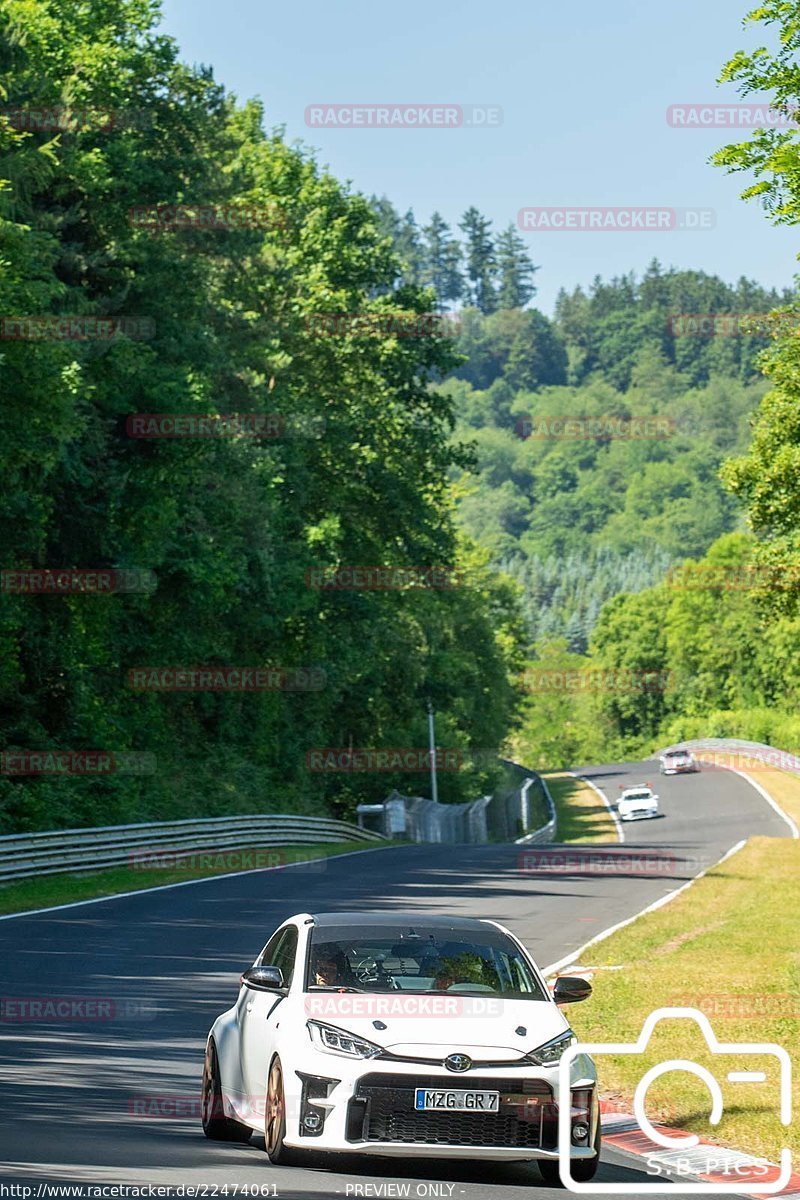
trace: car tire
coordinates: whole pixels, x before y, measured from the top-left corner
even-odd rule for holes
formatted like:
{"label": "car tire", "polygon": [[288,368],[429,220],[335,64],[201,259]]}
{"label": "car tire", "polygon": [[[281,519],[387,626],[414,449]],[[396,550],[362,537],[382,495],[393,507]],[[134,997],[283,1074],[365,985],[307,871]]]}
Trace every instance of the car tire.
{"label": "car tire", "polygon": [[[599,1120],[594,1143],[595,1155],[591,1158],[572,1161],[570,1168],[572,1179],[577,1183],[589,1183],[594,1177],[601,1161],[601,1130]],[[563,1187],[559,1171],[559,1160],[539,1160],[537,1164],[543,1181],[547,1187]]]}
{"label": "car tire", "polygon": [[304,1159],[303,1152],[286,1147],[284,1141],[286,1130],[286,1107],[281,1060],[276,1056],[271,1063],[268,1077],[265,1110],[265,1148],[271,1162],[277,1166],[296,1165]]}
{"label": "car tire", "polygon": [[246,1144],[250,1140],[253,1130],[249,1127],[224,1115],[223,1097],[218,1057],[214,1040],[210,1038],[207,1046],[204,1064],[201,1103],[201,1116],[203,1132],[208,1139],[213,1140]]}

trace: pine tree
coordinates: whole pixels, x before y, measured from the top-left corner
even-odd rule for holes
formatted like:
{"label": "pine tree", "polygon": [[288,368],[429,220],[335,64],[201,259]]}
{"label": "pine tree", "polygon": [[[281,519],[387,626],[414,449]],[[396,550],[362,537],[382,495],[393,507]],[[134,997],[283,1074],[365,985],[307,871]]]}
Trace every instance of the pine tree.
{"label": "pine tree", "polygon": [[464,295],[465,283],[461,270],[462,251],[459,243],[450,236],[450,228],[438,212],[434,212],[429,225],[423,227],[425,261],[422,278],[423,283],[432,287],[436,293],[438,308],[443,309],[448,302],[458,301]]}
{"label": "pine tree", "polygon": [[497,302],[500,309],[522,308],[537,292],[532,278],[539,267],[534,266],[526,250],[524,241],[511,222],[505,231],[499,234],[496,246],[497,268]]}
{"label": "pine tree", "polygon": [[470,282],[469,301],[486,316],[497,309],[497,300],[493,283],[493,278],[496,267],[495,245],[491,230],[491,221],[484,216],[472,205],[463,215],[459,228],[465,233],[467,242],[466,253],[467,276]]}
{"label": "pine tree", "polygon": [[390,201],[385,195],[379,198],[373,194],[370,198],[370,204],[377,216],[377,223],[380,236],[390,238],[393,246],[396,246],[400,228],[400,216]]}
{"label": "pine tree", "polygon": [[424,263],[425,253],[422,245],[413,210],[409,209],[402,218],[398,226],[394,242],[395,249],[403,264],[403,282],[417,286],[421,283],[424,270]]}

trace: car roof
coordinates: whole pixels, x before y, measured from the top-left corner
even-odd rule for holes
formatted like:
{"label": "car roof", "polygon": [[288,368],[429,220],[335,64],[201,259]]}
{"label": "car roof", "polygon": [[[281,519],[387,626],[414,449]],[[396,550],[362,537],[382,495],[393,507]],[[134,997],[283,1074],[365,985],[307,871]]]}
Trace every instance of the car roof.
{"label": "car roof", "polygon": [[427,915],[409,911],[381,912],[329,912],[312,914],[314,923],[318,927],[334,926],[371,927],[384,925],[388,927],[407,926],[411,928],[417,925],[427,927],[472,930],[484,930],[493,923],[478,918],[442,915]]}

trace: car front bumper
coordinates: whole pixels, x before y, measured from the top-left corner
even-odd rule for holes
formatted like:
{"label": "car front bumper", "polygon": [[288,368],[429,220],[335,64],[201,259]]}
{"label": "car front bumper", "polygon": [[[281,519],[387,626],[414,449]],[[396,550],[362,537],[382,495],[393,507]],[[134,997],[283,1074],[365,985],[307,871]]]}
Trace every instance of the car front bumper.
{"label": "car front bumper", "polygon": [[657,807],[649,807],[645,809],[637,809],[619,810],[619,814],[621,820],[631,820],[652,818],[658,816],[659,810]]}
{"label": "car front bumper", "polygon": [[[481,1067],[459,1075],[431,1063],[377,1059],[352,1061],[340,1056],[316,1053],[289,1071],[284,1063],[286,1098],[286,1145],[292,1148],[399,1157],[452,1158],[516,1161],[558,1158],[558,1068]],[[413,1105],[416,1087],[500,1091],[500,1104],[498,1114],[417,1111]],[[574,1121],[581,1121],[580,1112],[587,1110],[589,1131],[585,1144],[571,1146],[571,1158],[593,1158],[593,1140],[599,1118],[595,1069],[591,1059],[580,1054],[571,1069],[571,1087],[583,1107],[574,1109]],[[312,1132],[303,1128],[310,1112],[317,1126]]]}

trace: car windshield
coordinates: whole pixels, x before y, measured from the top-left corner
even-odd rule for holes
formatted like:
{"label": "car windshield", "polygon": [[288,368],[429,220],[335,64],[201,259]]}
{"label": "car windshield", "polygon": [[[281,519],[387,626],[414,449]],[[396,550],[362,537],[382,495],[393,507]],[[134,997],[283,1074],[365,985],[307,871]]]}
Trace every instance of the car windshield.
{"label": "car windshield", "polygon": [[310,939],[306,975],[306,991],[347,988],[373,992],[455,992],[469,994],[495,994],[522,999],[543,1001],[550,998],[515,944],[498,930],[475,931],[421,926],[361,926],[356,929],[340,927],[315,928]]}
{"label": "car windshield", "polygon": [[629,801],[647,799],[652,799],[652,793],[648,790],[642,790],[638,791],[625,793],[622,800]]}

